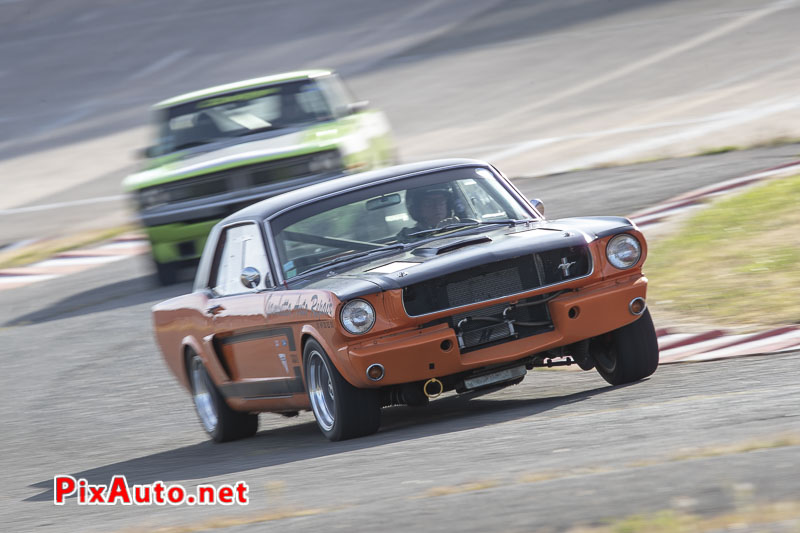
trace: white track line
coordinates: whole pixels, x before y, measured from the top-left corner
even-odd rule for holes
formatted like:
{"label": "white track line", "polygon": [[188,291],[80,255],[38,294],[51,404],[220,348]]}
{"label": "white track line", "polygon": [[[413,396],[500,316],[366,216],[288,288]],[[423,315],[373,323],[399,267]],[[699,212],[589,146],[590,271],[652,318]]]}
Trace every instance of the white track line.
{"label": "white track line", "polygon": [[713,132],[760,119],[784,112],[800,108],[800,98],[795,98],[774,104],[775,100],[764,102],[760,105],[734,113],[728,118],[693,128],[629,144],[625,146],[570,161],[568,165],[557,165],[544,170],[543,174],[552,174],[564,172],[577,168],[593,167],[599,164],[629,159],[649,150],[653,150],[692,138],[701,137]]}
{"label": "white track line", "polygon": [[[633,126],[598,130],[545,138],[532,139],[508,145],[503,146],[497,151],[481,154],[476,158],[488,160],[492,162],[518,154],[527,150],[559,142],[574,140],[589,139],[659,129],[698,124],[703,124],[713,122],[730,117],[733,112],[727,111],[701,117]],[[448,154],[443,152],[435,155],[441,157]],[[452,157],[452,152],[447,156]]]}
{"label": "white track line", "polygon": [[30,265],[31,268],[44,268],[70,266],[103,264],[112,262],[126,258],[127,256],[120,256],[112,255],[110,256],[87,256],[59,257],[53,258]]}
{"label": "white track line", "polygon": [[764,8],[744,15],[719,27],[706,32],[675,46],[660,51],[642,59],[627,64],[604,75],[566,89],[551,97],[540,100],[533,104],[523,108],[522,112],[527,112],[532,110],[550,106],[556,102],[587,91],[609,82],[613,81],[697,47],[740,29],[763,18],[785,9],[791,8],[796,4],[796,0],[782,0],[772,3]]}
{"label": "white track line", "polygon": [[31,274],[29,275],[0,275],[0,285],[24,283],[26,284],[49,280],[60,276],[53,274]]}
{"label": "white track line", "polygon": [[22,213],[42,211],[74,206],[125,200],[129,196],[125,195],[115,195],[109,196],[90,198],[78,200],[31,206],[15,208],[5,209],[0,210],[0,216]]}
{"label": "white track line", "polygon": [[102,245],[95,249],[102,250],[111,250],[133,248],[138,248],[142,246],[148,246],[150,242],[146,239],[140,239],[136,240],[117,241]]}
{"label": "white track line", "polygon": [[148,76],[171,65],[190,53],[189,49],[175,51],[173,53],[158,60],[130,76],[129,81],[137,80]]}

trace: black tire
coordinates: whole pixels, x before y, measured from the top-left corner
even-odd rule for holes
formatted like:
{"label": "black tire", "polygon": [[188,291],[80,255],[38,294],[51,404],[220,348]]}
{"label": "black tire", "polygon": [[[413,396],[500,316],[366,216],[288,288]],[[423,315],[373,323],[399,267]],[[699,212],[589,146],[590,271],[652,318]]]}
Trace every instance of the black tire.
{"label": "black tire", "polygon": [[235,411],[228,406],[218,389],[212,381],[199,356],[195,354],[189,358],[189,376],[195,408],[201,423],[208,435],[216,442],[225,442],[254,436],[258,429],[258,414],[254,414]]}
{"label": "black tire", "polygon": [[380,426],[380,397],[377,390],[356,388],[343,378],[317,341],[310,339],[305,345],[303,353],[306,387],[318,427],[327,439],[336,441],[369,435],[377,432]]}
{"label": "black tire", "polygon": [[167,286],[175,284],[177,282],[179,270],[178,266],[172,263],[161,263],[157,261],[154,261],[156,269],[156,279],[161,286]]}
{"label": "black tire", "polygon": [[593,339],[590,345],[590,353],[595,362],[597,370],[604,379],[612,385],[617,385],[634,382],[645,378],[653,374],[658,367],[659,359],[659,353],[656,332],[649,311],[645,310],[641,317],[634,322],[609,333]]}

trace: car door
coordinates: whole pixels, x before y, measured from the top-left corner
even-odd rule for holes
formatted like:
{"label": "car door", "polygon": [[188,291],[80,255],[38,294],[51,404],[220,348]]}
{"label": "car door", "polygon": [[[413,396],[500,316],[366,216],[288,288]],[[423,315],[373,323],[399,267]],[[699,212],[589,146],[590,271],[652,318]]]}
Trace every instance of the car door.
{"label": "car door", "polygon": [[[266,300],[273,287],[262,231],[257,223],[240,223],[223,229],[216,252],[210,280],[212,297],[208,301],[207,312],[212,323],[213,343],[222,364],[232,381],[239,382],[235,391],[228,391],[238,396],[263,398],[287,396],[303,390],[299,370],[291,365],[295,342],[291,328],[270,326],[265,314]],[[256,269],[260,279],[250,288],[243,283],[244,269]]]}

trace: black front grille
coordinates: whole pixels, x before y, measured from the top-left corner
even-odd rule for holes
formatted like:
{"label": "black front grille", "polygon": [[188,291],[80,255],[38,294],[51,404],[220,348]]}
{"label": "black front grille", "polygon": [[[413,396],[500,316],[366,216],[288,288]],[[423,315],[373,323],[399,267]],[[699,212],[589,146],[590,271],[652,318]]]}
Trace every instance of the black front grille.
{"label": "black front grille", "polygon": [[229,176],[227,176],[217,173],[210,176],[199,178],[192,178],[174,184],[170,184],[166,189],[169,193],[169,202],[175,202],[218,195],[233,190],[233,185],[230,181]]}
{"label": "black front grille", "polygon": [[512,323],[508,321],[489,325],[457,333],[460,348],[462,352],[466,349],[487,344],[492,343],[515,336],[515,331]]}
{"label": "black front grille", "polygon": [[555,284],[587,275],[591,269],[591,256],[587,246],[576,246],[532,254],[487,264],[417,283],[404,288],[403,295],[405,310],[409,316],[418,316],[513,295],[538,288]]}
{"label": "black front grille", "polygon": [[299,156],[270,162],[256,166],[250,167],[249,178],[251,186],[260,186],[313,175],[321,170],[312,167],[311,163],[313,158],[318,157],[322,154],[329,155],[336,155],[336,151],[329,151]]}
{"label": "black front grille", "polygon": [[[231,192],[312,176],[316,174],[336,174],[342,171],[340,154],[336,149],[238,167],[172,182],[154,188],[167,193],[169,202],[177,202],[209,197]],[[311,163],[314,159],[327,163],[318,169]],[[246,203],[241,206],[250,205]]]}
{"label": "black front grille", "polygon": [[459,341],[459,346],[461,353],[467,353],[475,349],[483,348],[517,339],[523,338],[554,330],[547,302],[554,293],[519,300],[513,305],[505,303],[492,305],[464,313],[460,313],[448,318],[447,322],[455,331]]}
{"label": "black front grille", "polygon": [[451,307],[468,305],[477,301],[488,300],[504,295],[519,293],[524,290],[519,269],[514,267],[501,270],[484,272],[460,281],[451,282],[446,284],[447,301]]}

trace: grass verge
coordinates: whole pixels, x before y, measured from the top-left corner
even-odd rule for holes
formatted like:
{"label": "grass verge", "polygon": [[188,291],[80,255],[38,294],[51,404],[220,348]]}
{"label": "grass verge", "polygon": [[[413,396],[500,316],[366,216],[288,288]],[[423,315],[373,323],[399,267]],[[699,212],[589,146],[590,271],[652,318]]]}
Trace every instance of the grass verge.
{"label": "grass verge", "polygon": [[650,280],[648,299],[654,308],[672,314],[686,315],[731,325],[758,326],[800,323],[800,199],[800,175],[772,181],[732,197],[722,199],[688,220],[675,235],[653,244],[645,270]]}

